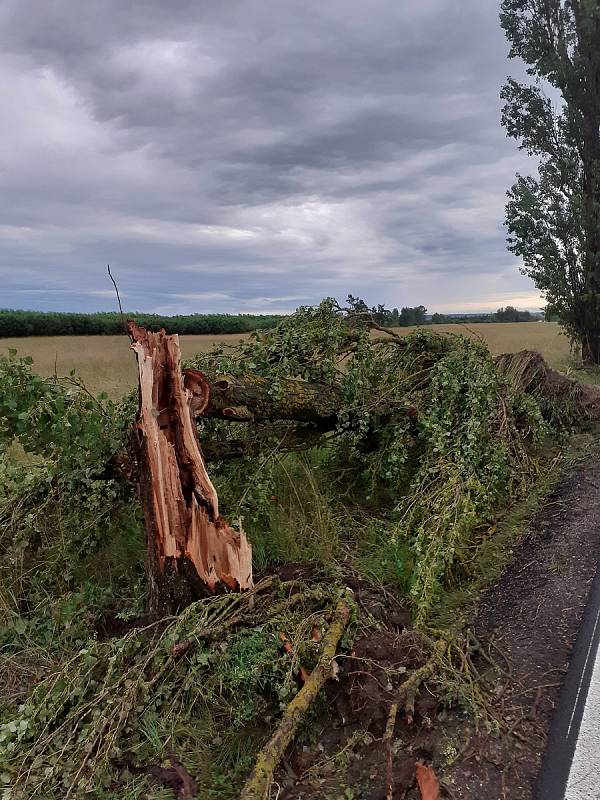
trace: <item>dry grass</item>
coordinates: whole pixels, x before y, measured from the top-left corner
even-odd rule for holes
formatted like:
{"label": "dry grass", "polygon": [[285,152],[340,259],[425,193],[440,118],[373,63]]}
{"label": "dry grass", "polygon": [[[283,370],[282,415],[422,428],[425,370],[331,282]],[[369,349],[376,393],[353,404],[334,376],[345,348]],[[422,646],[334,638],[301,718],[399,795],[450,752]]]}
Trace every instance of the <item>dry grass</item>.
{"label": "dry grass", "polygon": [[[117,397],[136,384],[135,358],[128,348],[128,340],[123,336],[91,336],[87,337],[41,337],[0,339],[0,352],[5,352],[10,348],[16,348],[20,355],[31,355],[37,370],[44,375],[52,375],[56,369],[58,375],[65,375],[73,368],[92,392],[106,391],[111,397]],[[532,322],[528,323],[501,323],[462,325],[453,324],[434,326],[433,331],[459,333],[473,337],[481,337],[488,345],[493,354],[529,349],[538,350],[553,367],[564,370],[569,366],[569,342],[555,323]],[[236,343],[243,336],[236,334],[216,336],[181,336],[183,357],[191,357],[194,353],[207,351],[215,342]],[[397,332],[404,334],[412,329],[400,328]]]}

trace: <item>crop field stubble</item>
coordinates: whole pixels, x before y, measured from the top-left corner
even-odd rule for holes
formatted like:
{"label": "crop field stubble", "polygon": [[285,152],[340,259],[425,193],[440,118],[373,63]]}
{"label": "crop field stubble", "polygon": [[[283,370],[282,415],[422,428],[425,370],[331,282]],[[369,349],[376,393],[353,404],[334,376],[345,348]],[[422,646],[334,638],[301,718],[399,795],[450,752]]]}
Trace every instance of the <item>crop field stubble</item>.
{"label": "crop field stubble", "polygon": [[[34,360],[34,367],[40,374],[66,376],[73,368],[91,392],[105,392],[114,399],[135,386],[136,380],[135,358],[128,348],[126,336],[55,336],[0,339],[0,354],[6,354],[10,348],[16,349],[21,356],[31,356]],[[529,322],[523,323],[448,324],[431,326],[438,333],[446,332],[481,338],[486,342],[494,355],[526,349],[538,350],[552,367],[565,371],[569,369],[570,361],[569,341],[556,323]],[[195,353],[209,351],[214,344],[234,344],[247,335],[238,334],[221,335],[189,335],[180,337],[183,358],[191,358]],[[396,328],[401,335],[409,333],[414,328]]]}

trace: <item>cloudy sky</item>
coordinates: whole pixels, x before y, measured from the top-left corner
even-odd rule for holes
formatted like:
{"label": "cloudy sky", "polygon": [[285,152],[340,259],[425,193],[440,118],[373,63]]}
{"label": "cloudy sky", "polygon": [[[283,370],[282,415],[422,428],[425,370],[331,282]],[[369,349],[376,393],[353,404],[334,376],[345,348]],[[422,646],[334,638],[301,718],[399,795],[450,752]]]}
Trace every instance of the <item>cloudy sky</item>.
{"label": "cloudy sky", "polygon": [[519,273],[517,260],[506,251],[503,224],[505,193],[516,171],[529,166],[499,126],[499,90],[506,75],[520,69],[506,58],[508,48],[498,24],[497,0],[223,0],[217,2],[146,0],[3,0],[0,9],[0,91],[3,122],[0,138],[0,307],[70,310],[113,309],[115,300],[105,270],[110,261],[128,309],[176,313],[219,311],[286,311],[331,294],[342,299],[350,292],[390,307],[423,303],[432,311],[494,309],[507,303],[535,309],[541,303],[533,285]]}

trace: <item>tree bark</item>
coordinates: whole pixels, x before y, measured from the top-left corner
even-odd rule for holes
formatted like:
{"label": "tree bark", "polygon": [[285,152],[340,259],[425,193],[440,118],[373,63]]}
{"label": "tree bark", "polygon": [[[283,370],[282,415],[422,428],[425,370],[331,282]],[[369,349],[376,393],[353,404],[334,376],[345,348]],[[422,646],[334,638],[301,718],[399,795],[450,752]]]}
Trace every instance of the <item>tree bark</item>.
{"label": "tree bark", "polygon": [[[600,330],[594,327],[590,327],[585,330],[584,336],[581,347],[581,355],[583,364],[591,366],[596,366],[600,364]],[[592,303],[596,304],[595,299]]]}
{"label": "tree bark", "polygon": [[201,397],[205,394],[207,385],[209,389],[208,403],[197,415],[234,421],[263,421],[286,420],[316,424],[323,429],[329,430],[335,427],[339,410],[342,404],[339,389],[334,386],[289,379],[275,379],[252,375],[235,376],[223,375],[209,385],[201,372],[191,369],[183,370],[186,388]]}
{"label": "tree bark", "polygon": [[217,494],[207,472],[200,449],[194,418],[208,403],[208,383],[204,387],[204,394],[200,394],[198,382],[194,393],[184,385],[178,336],[149,332],[130,321],[128,327],[137,359],[139,378],[139,404],[133,439],[138,464],[140,492],[145,518],[147,542],[147,565],[149,589],[149,614],[155,618],[175,613],[198,597],[226,588],[244,589],[252,587],[251,548],[244,534],[234,530],[219,515]]}

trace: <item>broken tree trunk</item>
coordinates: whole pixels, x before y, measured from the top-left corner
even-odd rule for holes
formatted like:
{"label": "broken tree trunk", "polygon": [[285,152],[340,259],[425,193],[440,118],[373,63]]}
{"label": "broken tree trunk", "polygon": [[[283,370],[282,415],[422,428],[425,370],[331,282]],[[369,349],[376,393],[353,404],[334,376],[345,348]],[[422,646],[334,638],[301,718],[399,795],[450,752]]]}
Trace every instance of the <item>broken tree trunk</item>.
{"label": "broken tree trunk", "polygon": [[139,378],[139,403],[134,439],[139,470],[140,492],[145,516],[149,589],[149,613],[155,618],[176,612],[195,599],[223,588],[244,589],[252,586],[251,548],[244,534],[234,530],[219,515],[217,494],[206,470],[199,444],[194,418],[209,401],[209,388],[206,380],[202,386],[198,372],[194,393],[184,385],[178,336],[149,332],[130,321],[128,327],[137,359]]}

